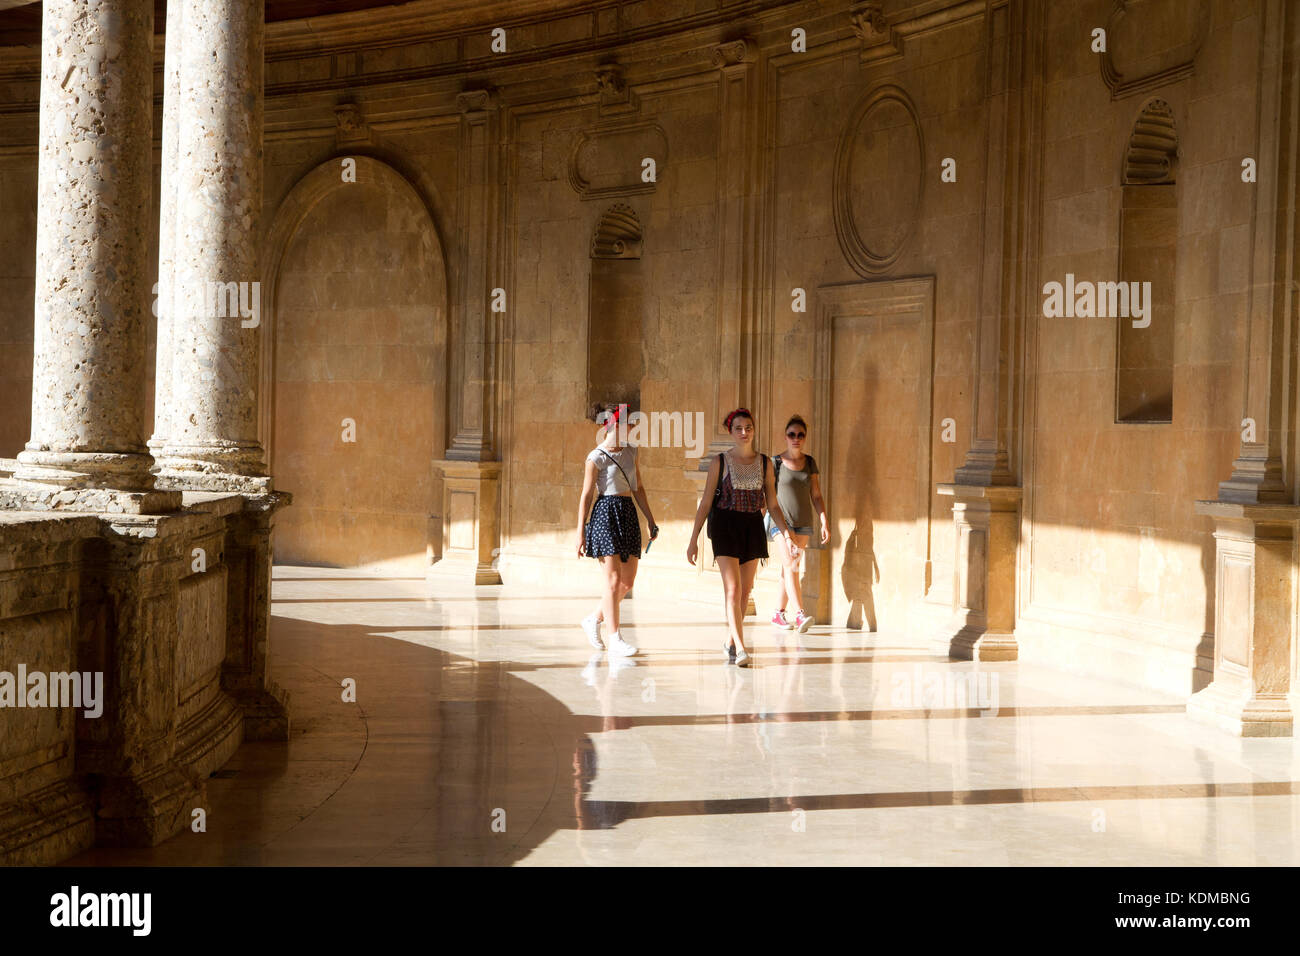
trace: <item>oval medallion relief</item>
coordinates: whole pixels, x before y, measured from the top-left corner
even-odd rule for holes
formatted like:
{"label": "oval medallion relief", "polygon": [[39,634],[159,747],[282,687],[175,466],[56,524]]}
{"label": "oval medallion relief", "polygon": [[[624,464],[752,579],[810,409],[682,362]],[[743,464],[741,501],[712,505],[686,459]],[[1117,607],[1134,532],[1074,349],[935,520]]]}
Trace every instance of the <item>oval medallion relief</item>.
{"label": "oval medallion relief", "polygon": [[916,225],[921,195],[924,164],[922,136],[916,111],[905,93],[896,86],[884,86],[873,91],[855,108],[837,147],[833,199],[837,236],[845,256],[858,272],[865,275],[884,271],[897,260]]}

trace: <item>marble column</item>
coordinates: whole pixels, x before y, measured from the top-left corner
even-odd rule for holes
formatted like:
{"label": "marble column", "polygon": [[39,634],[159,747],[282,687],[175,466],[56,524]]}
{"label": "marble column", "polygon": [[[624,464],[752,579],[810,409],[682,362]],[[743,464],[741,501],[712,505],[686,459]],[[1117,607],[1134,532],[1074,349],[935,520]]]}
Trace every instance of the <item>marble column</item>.
{"label": "marble column", "polygon": [[[158,464],[159,483],[173,488],[254,493],[268,492],[270,484],[258,435],[258,378],[260,303],[260,217],[262,198],[263,53],[263,4],[257,0],[180,0],[179,75],[175,83],[176,151],[164,155],[176,165],[164,174],[174,197],[173,220],[163,222],[163,253],[170,251],[169,371],[164,373],[169,390],[158,392],[161,451]],[[175,230],[167,249],[167,229]],[[169,37],[168,50],[178,49]]]}
{"label": "marble column", "polygon": [[147,243],[150,208],[153,0],[47,0],[43,12],[32,432],[12,477],[0,490],[0,506],[23,509],[141,513],[170,510],[179,504],[179,495],[156,492],[144,441],[146,320],[150,316]]}

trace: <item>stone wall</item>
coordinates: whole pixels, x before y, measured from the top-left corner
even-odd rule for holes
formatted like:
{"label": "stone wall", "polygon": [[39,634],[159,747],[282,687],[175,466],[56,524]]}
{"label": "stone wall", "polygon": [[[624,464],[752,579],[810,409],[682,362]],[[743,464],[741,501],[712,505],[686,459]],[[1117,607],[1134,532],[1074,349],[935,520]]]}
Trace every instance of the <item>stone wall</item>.
{"label": "stone wall", "polygon": [[204,781],[247,739],[288,739],[282,694],[264,687],[270,577],[269,538],[275,513],[284,496],[251,497],[191,494],[183,510],[162,516],[43,515],[30,512],[0,512],[0,669],[10,681],[19,675],[77,673],[98,681],[97,713],[46,698],[40,707],[17,707],[9,700],[0,712],[0,864],[49,864],[93,845],[154,845],[189,824],[193,809],[204,807]]}

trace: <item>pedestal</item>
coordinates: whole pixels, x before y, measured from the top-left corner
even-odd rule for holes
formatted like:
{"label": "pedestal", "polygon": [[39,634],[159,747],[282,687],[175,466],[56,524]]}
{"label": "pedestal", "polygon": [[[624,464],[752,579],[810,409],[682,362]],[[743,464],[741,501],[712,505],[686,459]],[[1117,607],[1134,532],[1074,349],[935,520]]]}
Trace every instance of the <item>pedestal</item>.
{"label": "pedestal", "polygon": [[433,462],[444,476],[442,555],[431,571],[439,576],[450,575],[463,582],[478,585],[501,584],[502,580],[496,565],[500,549],[499,505],[501,461],[468,461],[447,459]]}
{"label": "pedestal", "polygon": [[1018,511],[1021,489],[1015,486],[995,485],[970,485],[943,483],[936,487],[940,494],[954,496],[955,561],[952,623],[936,636],[953,659],[992,661],[1016,660],[1018,656],[1015,628],[1016,553],[1018,538]]}
{"label": "pedestal", "polygon": [[1248,504],[1199,500],[1195,511],[1215,519],[1216,558],[1215,563],[1214,679],[1210,685],[1187,701],[1188,716],[1243,737],[1292,736],[1295,704],[1291,678],[1295,617],[1295,589],[1294,574],[1300,507],[1280,504]]}

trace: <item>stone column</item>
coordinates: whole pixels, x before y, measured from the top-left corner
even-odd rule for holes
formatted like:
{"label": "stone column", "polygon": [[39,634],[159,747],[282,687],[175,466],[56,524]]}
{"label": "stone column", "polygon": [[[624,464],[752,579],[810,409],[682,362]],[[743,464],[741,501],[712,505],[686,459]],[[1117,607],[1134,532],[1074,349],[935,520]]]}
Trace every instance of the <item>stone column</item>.
{"label": "stone column", "polygon": [[257,0],[176,0],[180,5],[175,154],[165,154],[176,165],[164,175],[173,195],[173,222],[163,221],[163,230],[173,229],[171,252],[169,391],[157,393],[162,446],[158,467],[159,483],[173,488],[260,493],[270,488],[258,435],[260,291],[260,219],[262,195],[263,60],[263,4]]}
{"label": "stone column", "polygon": [[[987,139],[982,268],[976,338],[976,359],[970,445],[963,465],[957,469],[952,483],[938,485],[938,492],[952,496],[956,553],[953,629],[939,634],[955,658],[1013,660],[1019,655],[1014,633],[1019,489],[1009,461],[1016,421],[1015,372],[1022,366],[1015,351],[1030,299],[1033,243],[1026,237],[1031,196],[1036,186],[1030,158],[1036,146],[1038,113],[1033,86],[1038,70],[1042,15],[1040,0],[1017,0],[1000,6],[990,0],[985,19],[989,64],[987,100]],[[970,604],[972,596],[998,601],[983,609]]]}
{"label": "stone column", "polygon": [[1258,179],[1255,185],[1251,269],[1246,320],[1241,447],[1230,478],[1220,483],[1218,499],[1196,502],[1195,510],[1215,521],[1216,556],[1214,589],[1215,623],[1214,680],[1188,701],[1188,715],[1241,736],[1292,736],[1300,683],[1296,657],[1295,583],[1300,506],[1297,500],[1295,443],[1285,438],[1295,426],[1292,415],[1297,358],[1294,345],[1298,322],[1293,273],[1296,254],[1298,145],[1300,134],[1300,66],[1293,52],[1300,46],[1300,12],[1284,0],[1266,0],[1261,4],[1258,88]]}
{"label": "stone column", "polygon": [[151,0],[48,0],[43,12],[32,434],[10,481],[0,491],[0,507],[143,513],[170,510],[179,505],[179,495],[156,492],[144,441],[146,325],[150,313],[146,247],[150,206],[153,6]]}
{"label": "stone column", "polygon": [[171,394],[173,296],[173,280],[177,201],[178,143],[180,116],[180,82],[183,3],[168,3],[165,39],[163,124],[161,135],[160,216],[157,291],[157,332],[156,347],[154,433],[148,444],[155,459],[161,455],[168,430],[165,417],[174,404],[167,399]]}

